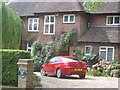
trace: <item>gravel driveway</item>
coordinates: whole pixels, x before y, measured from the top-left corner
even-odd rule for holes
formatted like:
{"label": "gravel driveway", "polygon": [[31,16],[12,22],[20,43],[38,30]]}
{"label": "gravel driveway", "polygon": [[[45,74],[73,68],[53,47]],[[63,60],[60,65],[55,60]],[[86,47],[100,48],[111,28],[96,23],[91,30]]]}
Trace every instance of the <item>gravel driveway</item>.
{"label": "gravel driveway", "polygon": [[78,79],[80,78],[76,75],[70,76],[60,79],[56,78],[58,77],[52,76],[41,76],[39,72],[35,72],[35,74],[41,77],[42,88],[118,88],[118,78],[108,77],[100,77],[86,76],[86,78],[84,79]]}

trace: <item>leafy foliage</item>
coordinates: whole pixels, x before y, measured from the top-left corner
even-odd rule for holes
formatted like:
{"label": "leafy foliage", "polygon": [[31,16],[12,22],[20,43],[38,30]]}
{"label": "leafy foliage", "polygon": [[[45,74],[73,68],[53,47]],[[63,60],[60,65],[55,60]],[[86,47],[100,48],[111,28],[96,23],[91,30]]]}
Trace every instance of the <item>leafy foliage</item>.
{"label": "leafy foliage", "polygon": [[[31,53],[32,57],[38,54],[38,51],[41,51],[42,47],[41,43],[39,41],[35,41],[32,46],[32,55]],[[36,51],[37,51],[37,52],[36,53]]]}
{"label": "leafy foliage", "polygon": [[46,44],[43,44],[38,41],[35,41],[33,44],[32,48],[33,48],[32,52],[32,56],[34,60],[35,66],[34,70],[37,71],[39,71],[42,64],[47,61],[51,58],[58,55],[64,50],[68,48],[69,46],[73,44],[74,41],[75,43],[75,37],[76,33],[75,35],[75,30],[72,30],[72,31],[65,33],[61,35],[60,34],[60,39],[59,40],[55,39],[55,41],[51,41]]}
{"label": "leafy foliage", "polygon": [[91,55],[85,55],[83,50],[76,50],[76,56],[81,60],[87,62],[88,66],[92,67],[92,64],[93,66],[96,62],[97,63],[99,56],[97,52],[93,51],[92,51]]}
{"label": "leafy foliage", "polygon": [[22,25],[22,21],[18,15],[14,12],[6,5],[3,3],[2,4],[2,17],[0,17],[0,20],[2,20],[2,48],[5,49],[5,48],[8,49],[19,49],[20,48],[21,36]]}
{"label": "leafy foliage", "polygon": [[4,85],[13,86],[17,86],[18,82],[18,64],[17,66],[18,59],[29,59],[30,57],[30,53],[26,51],[20,50],[11,50],[3,49],[5,50],[0,50],[0,55],[2,52],[2,84]]}
{"label": "leafy foliage", "polygon": [[101,5],[104,5],[104,2],[101,2],[101,0],[85,0],[83,4],[84,10],[89,11],[95,11],[103,6]]}
{"label": "leafy foliage", "polygon": [[42,87],[41,80],[41,78],[35,74],[33,74],[33,87]]}

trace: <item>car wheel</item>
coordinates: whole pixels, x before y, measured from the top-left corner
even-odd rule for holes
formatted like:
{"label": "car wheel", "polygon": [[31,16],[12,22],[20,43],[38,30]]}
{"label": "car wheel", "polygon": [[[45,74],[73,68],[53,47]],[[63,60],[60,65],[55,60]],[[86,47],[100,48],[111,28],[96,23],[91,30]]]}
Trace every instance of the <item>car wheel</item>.
{"label": "car wheel", "polygon": [[58,78],[62,78],[62,74],[60,69],[57,69],[57,70],[56,74]]}
{"label": "car wheel", "polygon": [[81,79],[84,79],[86,75],[84,74],[83,74],[79,75],[80,80]]}
{"label": "car wheel", "polygon": [[44,67],[43,69],[42,67],[40,72],[42,76],[46,76],[47,74],[45,72]]}

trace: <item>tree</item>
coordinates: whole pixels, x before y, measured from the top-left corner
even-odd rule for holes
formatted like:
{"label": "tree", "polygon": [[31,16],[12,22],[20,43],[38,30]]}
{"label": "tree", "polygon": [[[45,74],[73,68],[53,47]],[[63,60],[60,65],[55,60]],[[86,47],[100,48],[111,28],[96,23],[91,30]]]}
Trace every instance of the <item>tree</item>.
{"label": "tree", "polygon": [[103,7],[101,6],[105,3],[100,1],[102,0],[84,0],[83,4],[84,10],[89,11],[95,11],[101,7]]}
{"label": "tree", "polygon": [[1,6],[2,12],[2,17],[1,15],[0,20],[2,20],[2,29],[0,27],[0,30],[2,30],[2,47],[3,49],[7,48],[5,49],[19,49],[20,48],[21,40],[21,35],[22,25],[22,21],[18,15],[14,12],[6,5],[4,5],[6,4],[2,2],[2,8]]}

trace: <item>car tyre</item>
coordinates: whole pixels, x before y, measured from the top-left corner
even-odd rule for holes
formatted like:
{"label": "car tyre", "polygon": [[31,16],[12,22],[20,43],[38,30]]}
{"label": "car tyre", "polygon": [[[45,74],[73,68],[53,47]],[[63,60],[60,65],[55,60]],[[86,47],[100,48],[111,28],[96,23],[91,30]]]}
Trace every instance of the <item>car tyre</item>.
{"label": "car tyre", "polygon": [[47,74],[45,72],[44,68],[41,68],[40,72],[42,76],[46,76]]}
{"label": "car tyre", "polygon": [[80,80],[81,79],[84,79],[86,75],[84,74],[83,74],[79,75]]}
{"label": "car tyre", "polygon": [[61,69],[57,69],[57,70],[56,74],[58,78],[62,78],[62,74]]}

